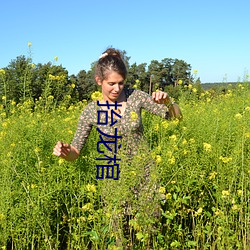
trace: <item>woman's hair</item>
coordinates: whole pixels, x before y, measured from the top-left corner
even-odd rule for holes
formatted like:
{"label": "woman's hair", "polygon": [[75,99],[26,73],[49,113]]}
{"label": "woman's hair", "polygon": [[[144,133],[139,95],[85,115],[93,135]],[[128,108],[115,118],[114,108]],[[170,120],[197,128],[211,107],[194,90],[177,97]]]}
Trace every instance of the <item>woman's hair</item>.
{"label": "woman's hair", "polygon": [[108,74],[110,71],[114,71],[121,75],[124,79],[125,81],[127,74],[127,70],[122,54],[119,50],[112,48],[108,48],[107,50],[103,52],[96,64],[95,67],[95,76],[98,76],[100,79],[102,81],[107,78]]}

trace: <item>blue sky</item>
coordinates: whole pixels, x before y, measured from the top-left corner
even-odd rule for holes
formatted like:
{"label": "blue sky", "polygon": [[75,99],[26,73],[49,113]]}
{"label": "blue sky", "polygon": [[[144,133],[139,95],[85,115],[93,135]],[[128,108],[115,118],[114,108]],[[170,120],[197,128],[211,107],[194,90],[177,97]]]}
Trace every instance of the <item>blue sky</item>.
{"label": "blue sky", "polygon": [[59,56],[56,63],[66,68],[70,74],[77,74],[81,69],[89,70],[91,63],[95,61],[106,48],[110,46],[126,51],[131,58],[130,63],[145,63],[150,64],[151,60],[156,60],[160,61],[165,58],[181,59],[190,64],[193,70],[198,70],[198,75],[203,83],[208,82],[235,81],[242,80],[250,71],[250,0],[211,0],[207,1],[189,0],[176,1],[162,0],[128,0],[124,1],[110,0],[73,0],[69,1],[57,0],[30,1],[26,0],[9,0],[1,2],[0,13],[0,21],[2,29],[0,43],[0,68],[6,67],[12,60],[21,55],[29,56],[28,42],[32,43],[31,51],[33,63],[46,63],[53,60],[55,56]]}

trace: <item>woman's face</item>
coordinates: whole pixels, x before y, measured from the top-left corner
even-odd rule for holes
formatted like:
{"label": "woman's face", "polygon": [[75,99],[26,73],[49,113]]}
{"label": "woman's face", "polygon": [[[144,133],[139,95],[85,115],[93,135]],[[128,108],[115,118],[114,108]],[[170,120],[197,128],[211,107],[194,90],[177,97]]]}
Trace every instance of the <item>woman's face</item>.
{"label": "woman's face", "polygon": [[112,71],[108,73],[106,79],[105,78],[102,82],[99,78],[100,77],[96,77],[96,83],[102,87],[102,92],[104,100],[110,101],[114,102],[117,101],[124,87],[124,78],[119,74],[116,72]]}

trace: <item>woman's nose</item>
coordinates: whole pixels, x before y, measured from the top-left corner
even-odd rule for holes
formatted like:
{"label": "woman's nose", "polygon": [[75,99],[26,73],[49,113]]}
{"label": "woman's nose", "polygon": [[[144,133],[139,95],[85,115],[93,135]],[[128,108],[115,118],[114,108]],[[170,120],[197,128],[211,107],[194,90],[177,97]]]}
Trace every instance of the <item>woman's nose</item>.
{"label": "woman's nose", "polygon": [[119,85],[120,84],[115,84],[114,86],[114,90],[118,92],[119,92],[119,88],[120,90]]}

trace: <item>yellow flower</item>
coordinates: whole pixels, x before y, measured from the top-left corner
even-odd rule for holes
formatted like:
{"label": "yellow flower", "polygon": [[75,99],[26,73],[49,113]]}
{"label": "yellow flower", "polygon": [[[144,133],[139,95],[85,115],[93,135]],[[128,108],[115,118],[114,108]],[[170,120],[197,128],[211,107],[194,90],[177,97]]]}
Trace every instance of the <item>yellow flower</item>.
{"label": "yellow flower", "polygon": [[217,174],[217,172],[211,172],[208,178],[210,180],[215,178]]}
{"label": "yellow flower", "polygon": [[50,95],[48,96],[48,100],[53,100],[54,98],[54,96]]}
{"label": "yellow flower", "polygon": [[211,152],[212,148],[211,144],[207,143],[204,142],[203,145],[204,150],[208,152]]}
{"label": "yellow flower", "polygon": [[175,157],[173,155],[169,160],[168,158],[168,161],[172,166],[175,162]]}
{"label": "yellow flower", "polygon": [[162,161],[162,159],[160,155],[156,155],[156,159],[155,160],[157,164],[161,163]]}
{"label": "yellow flower", "polygon": [[54,61],[58,61],[58,56],[55,56],[54,59]]}
{"label": "yellow flower", "polygon": [[56,77],[51,74],[49,74],[49,80],[55,80]]}
{"label": "yellow flower", "polygon": [[248,133],[245,133],[245,138],[250,138],[250,132],[246,132]]}
{"label": "yellow flower", "polygon": [[141,82],[139,81],[141,80],[137,79],[135,81],[137,84]]}
{"label": "yellow flower", "polygon": [[198,73],[198,70],[194,69],[196,70],[193,70],[193,73],[196,74]]}
{"label": "yellow flower", "polygon": [[183,81],[182,80],[178,80],[178,84],[181,85],[182,85]]}
{"label": "yellow flower", "polygon": [[239,113],[238,112],[235,116],[235,117],[237,120],[241,120],[242,119],[242,115]]}
{"label": "yellow flower", "polygon": [[248,105],[245,109],[246,111],[250,111],[250,107]]}
{"label": "yellow flower", "polygon": [[188,88],[191,89],[192,89],[193,85],[192,87],[192,84],[188,84]]}
{"label": "yellow flower", "polygon": [[0,75],[5,75],[5,70],[4,69],[0,69]]}
{"label": "yellow flower", "polygon": [[159,189],[159,193],[163,193],[163,195],[166,191],[165,187],[162,187],[162,185]]}
{"label": "yellow flower", "polygon": [[241,190],[237,190],[237,193],[240,197],[243,193],[243,191]]}
{"label": "yellow flower", "polygon": [[172,198],[172,194],[171,193],[167,193],[166,196],[166,198],[167,200]]}
{"label": "yellow flower", "polygon": [[222,193],[222,197],[224,197],[224,198],[230,195],[230,191],[228,190],[223,190]]}
{"label": "yellow flower", "polygon": [[72,90],[73,89],[75,88],[75,84],[73,82],[71,85]]}
{"label": "yellow flower", "polygon": [[191,144],[195,143],[195,139],[194,138],[190,138],[189,141],[190,145]]}
{"label": "yellow flower", "polygon": [[91,184],[87,184],[86,188],[87,190],[88,191],[94,193],[96,192],[96,186]]}
{"label": "yellow flower", "polygon": [[194,215],[197,216],[201,215],[203,210],[203,208],[201,206],[195,213]]}
{"label": "yellow flower", "polygon": [[0,216],[0,221],[5,219],[5,215],[1,213]]}
{"label": "yellow flower", "polygon": [[159,124],[155,124],[154,129],[156,131],[160,130],[159,129]]}
{"label": "yellow flower", "polygon": [[138,118],[138,114],[136,112],[132,111],[130,114],[131,119],[132,121],[136,121]]}
{"label": "yellow flower", "polygon": [[90,211],[93,207],[94,206],[90,203],[87,203],[81,208],[83,212],[88,211]]}
{"label": "yellow flower", "polygon": [[42,150],[38,147],[37,147],[33,150],[37,153],[41,151]]}
{"label": "yellow flower", "polygon": [[173,141],[176,141],[177,140],[177,136],[176,135],[173,135],[169,136],[169,139]]}
{"label": "yellow flower", "polygon": [[2,100],[6,100],[6,96],[2,96]]}
{"label": "yellow flower", "polygon": [[214,212],[215,216],[223,215],[223,211],[222,211],[218,209]]}
{"label": "yellow flower", "polygon": [[136,176],[137,175],[135,171],[131,171],[130,173],[132,173],[130,174]]}
{"label": "yellow flower", "polygon": [[101,92],[97,91],[93,92],[91,95],[91,99],[94,101],[100,100],[99,101],[103,99],[103,96]]}
{"label": "yellow flower", "polygon": [[235,204],[232,206],[232,210],[236,211],[239,210],[239,206],[236,204]]}
{"label": "yellow flower", "polygon": [[231,157],[226,157],[220,156],[219,159],[222,160],[223,163],[227,163],[233,160],[232,159]]}
{"label": "yellow flower", "polygon": [[162,126],[165,130],[168,126],[168,123],[165,119],[162,123]]}
{"label": "yellow flower", "polygon": [[32,45],[32,43],[30,42],[28,42],[28,47],[31,47]]}
{"label": "yellow flower", "polygon": [[135,83],[133,86],[134,89],[137,89],[137,85]]}
{"label": "yellow flower", "polygon": [[193,88],[192,91],[193,93],[197,93],[197,89],[195,88]]}
{"label": "yellow flower", "polygon": [[59,165],[63,164],[65,160],[62,158],[61,157],[58,161]]}

